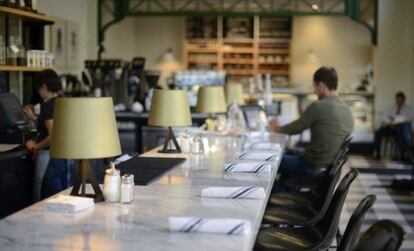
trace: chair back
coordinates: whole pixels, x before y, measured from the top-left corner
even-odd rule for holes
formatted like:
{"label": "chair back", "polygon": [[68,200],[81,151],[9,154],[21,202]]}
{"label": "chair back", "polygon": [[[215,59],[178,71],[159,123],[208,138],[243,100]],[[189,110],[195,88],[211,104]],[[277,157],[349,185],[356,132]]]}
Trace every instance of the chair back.
{"label": "chair back", "polygon": [[395,251],[399,250],[401,246],[406,234],[404,230],[400,225],[393,221],[385,219],[387,220],[380,220],[375,223],[362,234],[358,243],[354,250],[355,251]]}
{"label": "chair back", "polygon": [[366,212],[372,207],[376,199],[376,195],[368,195],[360,202],[354,211],[348,223],[345,231],[343,236],[340,241],[337,251],[352,251],[356,245],[360,235],[360,230],[365,217]]}
{"label": "chair back", "polygon": [[320,198],[324,198],[329,197],[329,201],[325,202],[326,206],[326,210],[329,204],[335,190],[335,188],[340,177],[341,171],[343,166],[346,162],[348,158],[345,156],[336,164],[330,164],[333,166],[326,175],[323,176],[322,181],[314,190],[314,193]]}
{"label": "chair back", "polygon": [[336,189],[333,197],[326,212],[323,217],[315,226],[319,231],[323,237],[321,241],[315,249],[322,250],[328,249],[331,243],[335,236],[336,232],[338,228],[340,216],[347,194],[351,185],[354,180],[358,175],[358,171],[355,169],[351,169],[342,179]]}
{"label": "chair back", "polygon": [[349,149],[349,145],[352,139],[352,137],[348,136],[346,136],[344,140],[340,146],[338,150],[334,156],[330,164],[327,169],[327,174],[335,165],[333,164],[337,163],[348,153]]}

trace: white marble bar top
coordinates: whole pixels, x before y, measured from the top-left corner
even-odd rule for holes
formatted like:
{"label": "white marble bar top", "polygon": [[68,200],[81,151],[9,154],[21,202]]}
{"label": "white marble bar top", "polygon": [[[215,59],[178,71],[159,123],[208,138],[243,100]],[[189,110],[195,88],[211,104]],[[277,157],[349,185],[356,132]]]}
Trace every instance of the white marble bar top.
{"label": "white marble bar top", "polygon": [[[215,137],[208,139],[213,146],[213,153],[202,155],[188,155],[186,162],[171,171],[157,181],[147,186],[135,186],[135,201],[131,204],[111,203],[102,202],[95,204],[94,208],[74,214],[55,213],[44,210],[44,201],[39,202],[0,221],[0,251],[71,250],[189,250],[193,251],[212,250],[252,250],[255,240],[280,160],[274,161],[273,173],[267,174],[247,174],[223,173],[223,163],[234,161],[235,153],[241,151],[247,138]],[[252,232],[248,235],[238,235],[234,236],[215,234],[169,232],[168,227],[168,220],[169,216],[191,216],[211,218],[237,218],[249,220],[252,225]],[[266,200],[202,198],[200,196],[201,189],[212,186],[262,186],[266,192]],[[284,143],[285,137],[272,134],[255,140]],[[71,188],[61,193],[69,193]]]}

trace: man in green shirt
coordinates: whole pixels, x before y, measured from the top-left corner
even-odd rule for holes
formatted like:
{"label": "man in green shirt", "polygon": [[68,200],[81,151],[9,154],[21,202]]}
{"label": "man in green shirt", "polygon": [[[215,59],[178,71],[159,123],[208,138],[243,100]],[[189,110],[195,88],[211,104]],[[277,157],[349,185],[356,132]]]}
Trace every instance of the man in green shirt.
{"label": "man in green shirt", "polygon": [[301,175],[317,175],[321,173],[323,168],[326,168],[333,158],[335,154],[346,137],[351,134],[353,127],[353,117],[350,108],[338,98],[337,85],[338,79],[337,74],[335,69],[331,67],[321,67],[315,72],[313,77],[314,85],[314,92],[318,97],[318,101],[313,102],[303,113],[300,118],[287,125],[280,127],[276,120],[270,121],[270,127],[273,131],[289,135],[298,134],[307,129],[311,130],[311,140],[302,154],[287,151],[283,157],[279,168],[279,172],[282,179],[284,176]]}

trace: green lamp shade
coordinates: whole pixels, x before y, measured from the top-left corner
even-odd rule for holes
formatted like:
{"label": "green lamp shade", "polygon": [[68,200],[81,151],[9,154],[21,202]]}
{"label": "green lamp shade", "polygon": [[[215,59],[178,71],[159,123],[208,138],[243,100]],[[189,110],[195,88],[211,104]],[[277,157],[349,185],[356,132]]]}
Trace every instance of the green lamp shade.
{"label": "green lamp shade", "polygon": [[162,90],[156,89],[153,94],[152,101],[149,116],[148,125],[153,126],[171,127],[182,126],[191,126],[192,122],[187,92],[183,90]]}
{"label": "green lamp shade", "polygon": [[223,86],[204,86],[199,89],[197,102],[196,111],[202,113],[222,113],[227,111],[227,107],[225,99],[224,90]]}
{"label": "green lamp shade", "polygon": [[50,155],[54,158],[81,159],[86,159],[103,158],[116,156],[121,154],[121,150],[113,103],[109,96],[104,98],[58,98],[55,102],[52,136],[50,148]]}
{"label": "green lamp shade", "polygon": [[226,101],[228,105],[234,104],[243,105],[245,104],[244,99],[243,91],[243,87],[242,84],[236,83],[227,83],[225,87]]}

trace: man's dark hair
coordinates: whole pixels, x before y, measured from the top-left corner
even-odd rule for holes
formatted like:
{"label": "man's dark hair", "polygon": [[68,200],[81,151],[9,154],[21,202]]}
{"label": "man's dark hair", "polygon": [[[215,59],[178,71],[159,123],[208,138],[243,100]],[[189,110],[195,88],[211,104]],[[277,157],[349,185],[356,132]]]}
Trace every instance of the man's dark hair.
{"label": "man's dark hair", "polygon": [[396,98],[399,97],[403,98],[405,101],[406,98],[404,93],[400,91],[398,92],[397,92],[395,96]]}
{"label": "man's dark hair", "polygon": [[337,88],[338,83],[338,79],[336,70],[332,67],[320,67],[314,74],[313,79],[316,84],[320,82],[322,82],[326,85],[329,90],[336,90]]}
{"label": "man's dark hair", "polygon": [[47,89],[51,92],[55,93],[59,92],[62,88],[62,85],[60,79],[55,71],[51,69],[47,69],[38,73],[34,78],[36,89],[38,89],[44,84],[46,85]]}

